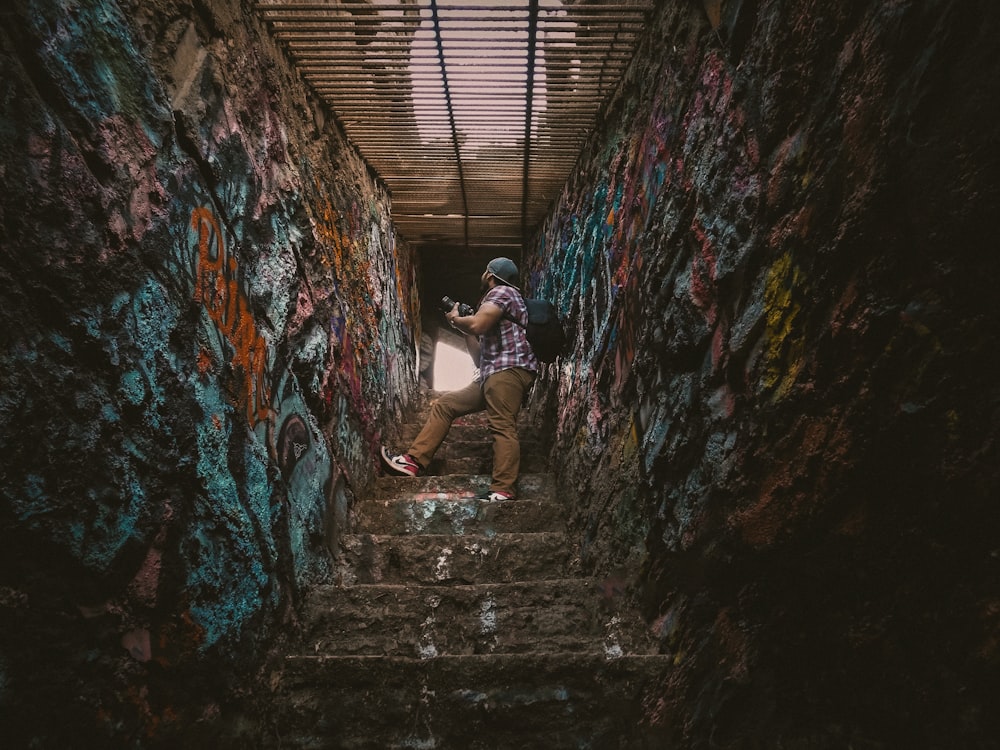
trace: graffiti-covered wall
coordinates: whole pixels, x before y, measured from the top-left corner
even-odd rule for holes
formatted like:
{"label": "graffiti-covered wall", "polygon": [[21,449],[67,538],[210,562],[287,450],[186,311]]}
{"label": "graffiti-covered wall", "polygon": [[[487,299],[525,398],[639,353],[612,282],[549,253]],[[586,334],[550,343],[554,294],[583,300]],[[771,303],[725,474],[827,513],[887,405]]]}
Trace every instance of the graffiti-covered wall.
{"label": "graffiti-covered wall", "polygon": [[537,384],[532,408],[552,417],[555,461],[588,568],[630,584],[676,667],[647,711],[676,747],[993,747],[997,736],[1000,610],[996,499],[1000,497],[998,327],[994,287],[1000,265],[991,213],[998,203],[998,129],[988,107],[1000,77],[993,39],[1000,26],[995,5],[949,1],[835,4],[811,0],[712,2],[662,3],[652,32],[537,240],[528,288],[557,302],[573,333],[572,350]]}
{"label": "graffiti-covered wall", "polygon": [[253,15],[251,3],[189,0],[11,0],[0,13],[0,274],[3,280],[0,363],[0,735],[67,747],[119,745],[198,731],[199,722],[225,713],[218,698],[250,686],[256,656],[287,622],[302,591],[328,574],[329,548],[352,503],[373,478],[372,448],[409,402],[416,382],[419,311],[414,259],[393,231],[388,194],[289,68]]}

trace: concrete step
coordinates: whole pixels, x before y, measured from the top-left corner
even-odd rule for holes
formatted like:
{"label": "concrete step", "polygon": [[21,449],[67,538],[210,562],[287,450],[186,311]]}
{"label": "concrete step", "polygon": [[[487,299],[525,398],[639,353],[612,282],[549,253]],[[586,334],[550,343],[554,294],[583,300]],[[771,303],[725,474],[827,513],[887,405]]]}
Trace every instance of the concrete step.
{"label": "concrete step", "polygon": [[421,657],[498,653],[541,653],[554,651],[598,654],[608,656],[654,653],[658,646],[649,628],[630,611],[618,611],[613,602],[603,597],[597,580],[577,578],[496,584],[441,586],[403,585],[360,585],[345,587],[326,586],[313,591],[304,614],[303,649],[306,653],[339,655],[364,654]]}
{"label": "concrete step", "polygon": [[[477,441],[453,441],[449,439],[442,444],[424,471],[431,475],[466,474],[488,473],[492,470],[493,456],[492,442],[488,439]],[[538,443],[521,442],[520,473],[535,473],[548,471],[549,463],[547,452]],[[404,451],[409,444],[409,440],[390,446],[392,451]]]}
{"label": "concrete step", "polygon": [[[449,455],[448,451],[439,452],[429,464],[426,470],[428,474],[443,475],[477,474],[491,472],[493,463],[492,453],[481,455]],[[536,473],[547,471],[550,465],[547,456],[537,452],[522,453],[520,465],[520,472]]]}
{"label": "concrete step", "polygon": [[662,655],[628,656],[610,660],[601,655],[552,653],[455,656],[422,660],[391,657],[288,656],[277,687],[277,732],[283,748],[338,748],[345,749],[429,748],[463,750],[565,749],[640,750],[664,747],[653,731],[640,725],[642,702],[655,700],[658,685],[666,678],[673,657]]}
{"label": "concrete step", "polygon": [[[342,535],[334,572],[337,584],[313,588],[304,604],[298,653],[287,656],[275,685],[276,733],[281,748],[486,750],[545,749],[641,750],[663,747],[663,737],[640,725],[644,704],[655,700],[673,658],[655,653],[659,646],[648,626],[626,604],[616,582],[580,578],[578,549],[565,530],[565,507],[557,500],[554,476],[548,472],[547,451],[530,425],[521,423],[522,463],[516,501],[488,503],[474,498],[489,486],[493,452],[484,412],[457,420],[425,477],[380,477],[372,494],[352,508],[353,532]],[[401,429],[404,446],[423,424],[420,418]]]}
{"label": "concrete step", "polygon": [[496,534],[521,531],[560,531],[565,529],[565,507],[554,502],[530,500],[519,500],[499,502],[480,501],[446,492],[427,492],[404,496],[398,499],[372,500],[361,503],[355,508],[355,529],[378,534],[462,534],[471,533],[492,536]]}
{"label": "concrete step", "polygon": [[[377,478],[373,490],[372,498],[377,501],[392,499],[425,500],[431,499],[446,500],[472,499],[476,494],[489,488],[491,477],[489,473],[481,472],[456,475],[425,475],[416,477],[394,476],[382,476]],[[555,494],[556,488],[554,475],[544,472],[523,472],[519,477],[515,486],[516,495],[519,500],[551,500]]]}
{"label": "concrete step", "polygon": [[[457,458],[466,457],[471,458],[492,459],[493,451],[493,440],[488,434],[479,438],[469,439],[454,439],[450,436],[441,444],[434,458]],[[547,451],[538,441],[519,439],[522,461],[536,455],[543,457]]]}
{"label": "concrete step", "polygon": [[369,534],[346,534],[341,537],[340,550],[336,564],[336,582],[341,585],[372,583],[401,584],[484,583],[572,577],[575,556],[566,533],[560,532],[529,533],[467,534],[462,536],[433,534],[399,535]]}

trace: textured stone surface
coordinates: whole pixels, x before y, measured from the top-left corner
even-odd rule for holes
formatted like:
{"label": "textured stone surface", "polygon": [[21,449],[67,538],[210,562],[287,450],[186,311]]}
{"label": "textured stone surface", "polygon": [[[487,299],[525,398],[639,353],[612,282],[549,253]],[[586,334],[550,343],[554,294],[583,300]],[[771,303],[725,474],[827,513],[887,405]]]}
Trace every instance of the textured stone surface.
{"label": "textured stone surface", "polygon": [[[979,0],[832,3],[821,0],[662,3],[629,80],[610,105],[524,267],[530,289],[557,301],[572,334],[572,352],[536,385],[532,408],[551,433],[535,444],[553,449],[575,560],[614,590],[636,582],[672,669],[654,684],[642,718],[660,723],[664,747],[995,748],[1000,734],[1000,578],[996,500],[1000,495],[996,222],[1000,5]],[[277,54],[246,3],[233,0],[7,0],[0,25],[0,331],[0,733],[9,745],[220,747],[254,742],[257,716],[231,714],[229,700],[266,674],[255,657],[278,630],[293,632],[298,592],[332,572],[326,552],[373,473],[372,456],[404,410],[420,329],[414,266],[392,230],[389,197]],[[538,737],[547,748],[586,742],[568,731]],[[469,294],[442,274],[427,285],[459,297]],[[482,263],[463,258],[451,268],[474,280]]]}
{"label": "textured stone surface", "polygon": [[0,12],[0,276],[4,289],[0,328],[0,735],[9,747],[193,746],[252,684],[264,648],[286,628],[299,591],[331,574],[329,547],[347,519],[349,503],[374,479],[373,452],[381,431],[400,414],[415,386],[415,343],[420,335],[414,259],[392,228],[390,196],[281,58],[247,2],[9,0]]}
{"label": "textured stone surface", "polygon": [[[471,490],[465,489],[459,492],[425,491],[411,492],[397,499],[384,500],[378,497],[356,509],[358,520],[363,526],[379,533],[405,534],[420,533],[478,533],[486,536],[527,527],[542,531],[564,531],[566,514],[564,505],[550,500],[537,500],[522,496],[516,503],[501,503],[486,501],[470,501]],[[402,483],[394,482],[394,486],[400,487]]]}
{"label": "textured stone surface", "polygon": [[[278,747],[384,748],[389,747],[479,748],[652,748],[661,733],[642,721],[642,709],[673,664],[673,656],[658,653],[660,642],[626,595],[624,582],[612,576],[599,579],[578,576],[576,550],[563,529],[551,532],[552,518],[534,513],[511,512],[507,522],[519,524],[509,532],[485,534],[460,524],[448,527],[391,524],[392,533],[386,533],[386,517],[366,506],[398,505],[414,509],[425,503],[431,516],[440,502],[448,502],[453,518],[480,514],[485,504],[462,493],[463,487],[485,487],[489,477],[451,475],[379,480],[379,495],[359,503],[355,528],[341,539],[337,584],[313,589],[302,610],[301,638],[272,677],[270,725]],[[487,504],[495,509],[554,505],[552,476],[527,475],[520,478],[523,499]],[[489,443],[488,429],[482,420],[473,420],[459,444]]]}
{"label": "textured stone surface", "polygon": [[553,532],[511,532],[488,535],[467,533],[457,536],[453,534],[392,535],[360,534],[346,534],[341,537],[343,561],[335,571],[337,579],[349,583],[429,583],[438,582],[459,583],[475,581],[510,581],[537,576],[560,578],[571,573],[572,552],[565,531]]}
{"label": "textured stone surface", "polygon": [[528,652],[536,653],[589,652],[604,656],[611,651],[633,654],[654,653],[658,644],[638,618],[627,621],[609,606],[601,584],[594,579],[570,578],[519,581],[511,583],[456,585],[377,585],[329,586],[311,592],[303,618],[310,625],[303,635],[303,650],[310,653],[387,655],[420,658],[431,646],[436,656]]}
{"label": "textured stone surface", "polygon": [[[646,750],[663,747],[656,738],[637,732],[643,698],[649,698],[666,663],[660,656],[627,656],[612,660],[590,654],[506,654],[441,657],[428,660],[306,656],[289,659],[281,688],[301,696],[297,701],[283,703],[281,748],[331,747],[376,750],[392,747],[438,747],[483,750],[500,748]],[[331,742],[316,738],[342,737]]]}
{"label": "textured stone surface", "polygon": [[721,3],[665,3],[621,93],[614,99],[539,237],[527,287],[556,301],[572,333],[572,351],[536,385],[533,410],[552,420],[560,488],[580,537],[585,571],[621,567],[642,585],[646,610],[678,664],[650,711],[670,735],[667,747],[995,747],[1000,733],[1000,568],[997,555],[1000,454],[996,228],[1000,130],[992,112],[1000,75],[995,46],[1000,14],[997,4],[953,2],[830,3],[819,0],[738,1]]}

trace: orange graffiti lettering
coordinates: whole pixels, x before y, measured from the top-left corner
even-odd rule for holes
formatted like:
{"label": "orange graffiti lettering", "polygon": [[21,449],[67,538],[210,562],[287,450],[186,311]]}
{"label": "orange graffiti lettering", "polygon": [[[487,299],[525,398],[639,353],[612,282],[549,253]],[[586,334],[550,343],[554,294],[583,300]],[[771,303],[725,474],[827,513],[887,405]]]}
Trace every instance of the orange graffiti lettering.
{"label": "orange graffiti lettering", "polygon": [[214,214],[208,208],[200,207],[192,211],[191,225],[198,233],[198,266],[195,276],[195,299],[201,302],[220,332],[235,350],[231,363],[242,380],[242,394],[245,400],[247,419],[253,424],[266,420],[270,413],[270,392],[267,361],[267,343],[258,331],[246,296],[239,286],[236,259],[227,258],[222,231]]}

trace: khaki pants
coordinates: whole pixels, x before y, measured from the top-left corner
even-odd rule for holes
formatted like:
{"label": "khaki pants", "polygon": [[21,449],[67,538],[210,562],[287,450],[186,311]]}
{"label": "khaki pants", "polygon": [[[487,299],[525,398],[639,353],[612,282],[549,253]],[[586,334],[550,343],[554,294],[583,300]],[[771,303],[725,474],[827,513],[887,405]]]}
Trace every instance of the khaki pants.
{"label": "khaki pants", "polygon": [[491,489],[514,494],[514,486],[519,474],[520,450],[516,427],[516,420],[525,396],[535,377],[534,372],[520,368],[510,368],[494,373],[482,385],[476,381],[462,389],[446,393],[432,404],[429,418],[407,452],[425,469],[446,436],[455,418],[486,409],[490,431],[493,437],[493,468]]}

